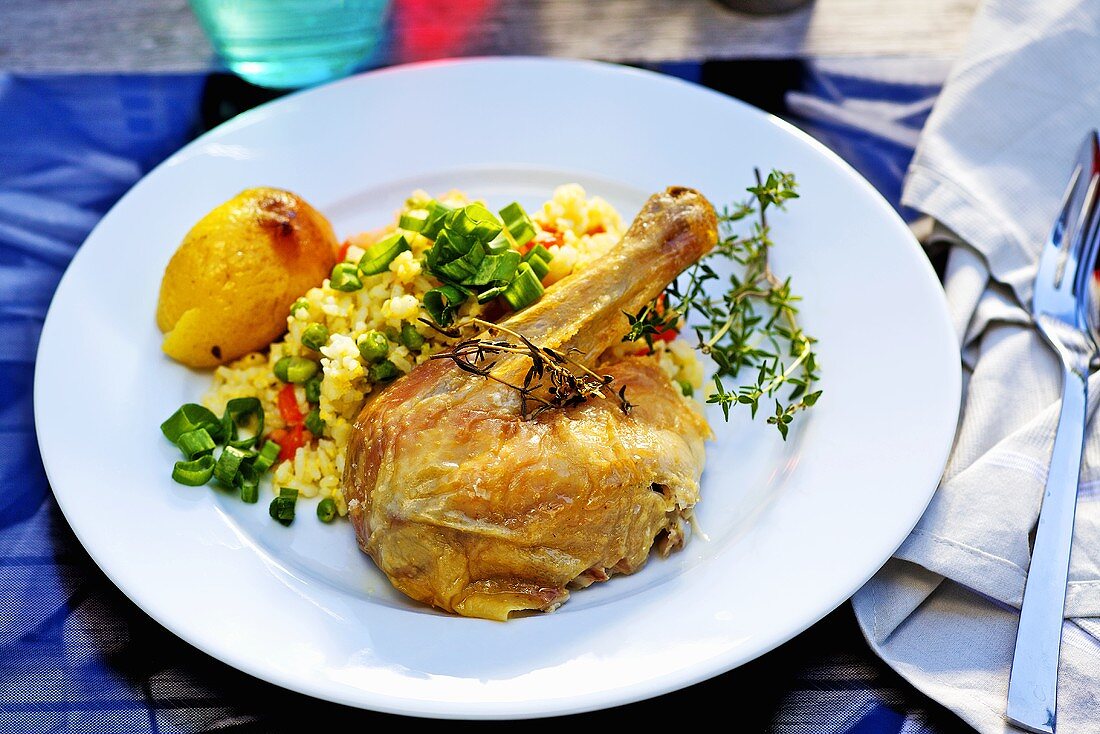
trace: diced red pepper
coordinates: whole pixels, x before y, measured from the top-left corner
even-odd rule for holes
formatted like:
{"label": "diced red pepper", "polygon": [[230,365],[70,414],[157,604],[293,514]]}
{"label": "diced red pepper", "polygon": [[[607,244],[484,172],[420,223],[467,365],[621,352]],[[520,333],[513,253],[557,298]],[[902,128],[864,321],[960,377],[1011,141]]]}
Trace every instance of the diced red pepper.
{"label": "diced red pepper", "polygon": [[292,426],[303,423],[304,418],[298,404],[295,388],[294,384],[288,383],[279,391],[277,398],[277,404],[281,415],[284,421],[288,426]]}
{"label": "diced red pepper", "polygon": [[606,228],[602,225],[596,225],[589,228],[586,232],[587,235],[601,234],[606,232]]}
{"label": "diced red pepper", "polygon": [[351,244],[350,240],[345,242],[339,249],[337,253],[337,257],[336,262],[339,263],[346,261],[347,253]]}
{"label": "diced red pepper", "polygon": [[313,435],[300,424],[286,428],[274,429],[266,438],[280,445],[280,451],[278,457],[279,462],[293,459],[298,449],[313,440]]}

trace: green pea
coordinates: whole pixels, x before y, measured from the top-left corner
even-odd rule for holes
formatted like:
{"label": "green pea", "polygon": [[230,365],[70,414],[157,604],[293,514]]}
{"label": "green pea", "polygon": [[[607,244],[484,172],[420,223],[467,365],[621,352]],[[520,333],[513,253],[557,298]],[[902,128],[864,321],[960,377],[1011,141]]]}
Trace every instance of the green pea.
{"label": "green pea", "polygon": [[337,510],[335,502],[330,498],[324,498],[318,503],[316,511],[319,519],[325,523],[329,523],[333,521],[337,514]]}
{"label": "green pea", "polygon": [[401,343],[410,350],[418,350],[425,344],[426,340],[424,336],[416,329],[414,325],[407,323],[401,327],[400,336]]}
{"label": "green pea", "polygon": [[362,335],[357,342],[358,348],[363,359],[369,363],[376,363],[386,358],[389,351],[389,343],[385,335],[378,331],[372,330]]}
{"label": "green pea", "polygon": [[369,370],[369,379],[375,383],[388,381],[394,379],[399,375],[399,371],[395,364],[387,359],[371,366]]}
{"label": "green pea", "polygon": [[328,328],[319,323],[311,323],[303,332],[301,339],[302,343],[311,350],[318,351],[327,343],[330,334]]}

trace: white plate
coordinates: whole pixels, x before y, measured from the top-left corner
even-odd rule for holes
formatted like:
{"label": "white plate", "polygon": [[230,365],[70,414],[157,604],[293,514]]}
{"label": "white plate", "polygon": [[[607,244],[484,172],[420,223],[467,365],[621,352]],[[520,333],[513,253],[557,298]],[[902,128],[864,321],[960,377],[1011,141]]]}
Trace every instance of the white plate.
{"label": "white plate", "polygon": [[[95,561],[139,607],[180,637],[235,667],[279,685],[333,701],[390,712],[451,717],[524,717],[584,711],[653,696],[705,679],[756,657],[806,628],[848,597],[888,558],[919,518],[938,481],[955,429],[960,391],[959,357],[938,282],[905,225],[865,181],[827,150],[787,124],[724,96],[655,74],[595,63],[504,58],[420,65],[373,73],[289,97],[246,113],[188,145],[136,185],[99,224],[77,255],[57,291],[42,335],[35,387],[37,431],[47,472],[64,514]],[[331,218],[340,236],[385,224],[410,190],[460,188],[499,205],[515,198],[533,207],[562,182],[578,181],[631,218],[647,194],[673,184],[695,186],[717,203],[742,199],[754,166],[795,171],[803,196],[774,220],[774,263],[804,297],[804,325],[820,342],[824,396],[785,445],[770,428],[738,414],[729,425],[711,415],[720,438],[709,446],[698,519],[710,540],[694,537],[684,550],[637,573],[577,593],[559,612],[499,623],[446,616],[407,602],[356,548],[349,524],[321,525],[306,504],[289,530],[269,520],[265,502],[247,506],[210,488],[184,488],[168,478],[176,453],[156,428],[177,407],[200,396],[210,379],[163,358],[154,313],[162,269],[185,233],[206,211],[248,186],[269,185],[297,191]]]}

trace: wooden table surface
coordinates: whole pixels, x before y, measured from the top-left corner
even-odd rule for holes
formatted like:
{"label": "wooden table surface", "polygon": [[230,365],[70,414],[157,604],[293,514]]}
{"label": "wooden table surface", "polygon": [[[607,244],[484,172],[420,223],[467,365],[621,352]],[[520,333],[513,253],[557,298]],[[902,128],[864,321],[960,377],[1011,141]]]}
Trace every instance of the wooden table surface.
{"label": "wooden table surface", "polygon": [[[758,17],[732,12],[710,0],[392,0],[391,31],[376,63],[389,64],[439,57],[499,54],[527,54],[641,62],[745,58],[902,57],[953,59],[961,52],[978,0],[818,0],[800,10],[782,16]],[[216,67],[213,54],[185,0],[0,0],[0,70],[28,72],[195,72]]]}

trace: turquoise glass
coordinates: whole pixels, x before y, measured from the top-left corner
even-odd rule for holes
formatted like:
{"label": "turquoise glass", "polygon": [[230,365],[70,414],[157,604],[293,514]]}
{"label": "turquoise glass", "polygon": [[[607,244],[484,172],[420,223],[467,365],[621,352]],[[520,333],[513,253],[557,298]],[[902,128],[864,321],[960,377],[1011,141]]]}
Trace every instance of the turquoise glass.
{"label": "turquoise glass", "polygon": [[228,68],[248,81],[261,86],[277,88],[297,88],[313,85],[349,74],[369,61],[384,33],[388,0],[191,0],[192,8],[219,55]]}

